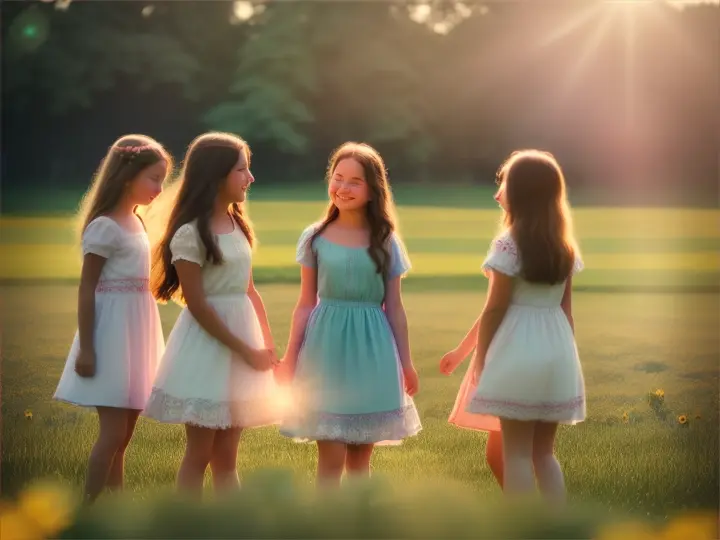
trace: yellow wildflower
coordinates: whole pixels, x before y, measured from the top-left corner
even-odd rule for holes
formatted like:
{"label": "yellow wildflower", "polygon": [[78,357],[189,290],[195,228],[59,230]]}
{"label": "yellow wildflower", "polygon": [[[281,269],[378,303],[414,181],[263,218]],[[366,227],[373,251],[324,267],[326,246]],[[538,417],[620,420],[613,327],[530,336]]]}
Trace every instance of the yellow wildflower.
{"label": "yellow wildflower", "polygon": [[67,493],[56,485],[39,483],[21,493],[18,504],[23,513],[32,520],[39,530],[46,536],[56,534],[70,523],[72,508]]}
{"label": "yellow wildflower", "polygon": [[646,523],[638,522],[622,522],[612,524],[605,527],[601,530],[594,540],[657,540],[657,535],[655,530]]}
{"label": "yellow wildflower", "polygon": [[659,398],[664,398],[665,394],[664,390],[662,389],[658,389],[655,391],[655,395]]}
{"label": "yellow wildflower", "polygon": [[33,418],[33,414],[32,411],[28,410],[27,409],[24,413],[25,418],[27,419],[31,419]]}
{"label": "yellow wildflower", "polygon": [[694,513],[681,516],[672,521],[663,532],[660,540],[713,540],[718,538],[718,516],[709,512],[707,513]]}
{"label": "yellow wildflower", "polygon": [[681,424],[686,424],[688,421],[688,419],[686,415],[682,415],[678,416],[678,422]]}
{"label": "yellow wildflower", "polygon": [[624,412],[622,416],[622,420],[625,422],[628,422],[629,420],[629,416],[627,412]]}
{"label": "yellow wildflower", "polygon": [[12,508],[4,511],[0,515],[0,537],[4,540],[41,540],[43,536],[40,530],[34,522],[19,508]]}

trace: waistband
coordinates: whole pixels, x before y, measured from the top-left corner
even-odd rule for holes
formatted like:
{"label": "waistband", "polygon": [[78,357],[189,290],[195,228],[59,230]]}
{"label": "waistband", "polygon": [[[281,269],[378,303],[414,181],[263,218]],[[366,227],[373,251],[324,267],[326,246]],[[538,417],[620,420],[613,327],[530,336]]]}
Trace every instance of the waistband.
{"label": "waistband", "polygon": [[323,305],[339,307],[374,308],[382,308],[381,304],[377,302],[344,300],[339,299],[319,298],[319,304]]}
{"label": "waistband", "polygon": [[122,279],[104,279],[99,280],[95,290],[98,293],[120,293],[129,294],[150,292],[149,278],[124,278]]}

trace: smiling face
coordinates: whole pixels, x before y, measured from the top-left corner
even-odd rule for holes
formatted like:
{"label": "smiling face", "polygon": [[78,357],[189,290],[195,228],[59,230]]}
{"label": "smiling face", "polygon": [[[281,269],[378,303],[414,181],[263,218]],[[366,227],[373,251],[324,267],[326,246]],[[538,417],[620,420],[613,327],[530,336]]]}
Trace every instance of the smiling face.
{"label": "smiling face", "polygon": [[231,171],[228,175],[224,188],[224,194],[229,202],[234,202],[241,203],[245,201],[247,197],[247,191],[249,187],[255,180],[250,171],[246,152],[244,148],[239,151],[239,159]]}
{"label": "smiling face", "polygon": [[370,193],[363,166],[355,159],[348,157],[338,162],[333,172],[329,183],[328,192],[329,197],[333,204],[341,211],[355,211],[364,209],[370,198]]}

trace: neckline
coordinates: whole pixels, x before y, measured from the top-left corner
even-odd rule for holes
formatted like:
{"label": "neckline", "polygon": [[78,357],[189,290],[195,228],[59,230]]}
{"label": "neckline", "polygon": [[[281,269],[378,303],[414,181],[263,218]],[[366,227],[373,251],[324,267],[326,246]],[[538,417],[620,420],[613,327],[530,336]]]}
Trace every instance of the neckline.
{"label": "neckline", "polygon": [[371,246],[350,246],[343,244],[330,240],[322,235],[317,236],[324,241],[332,245],[352,250],[368,250]]}
{"label": "neckline", "polygon": [[147,233],[144,228],[141,230],[136,232],[130,231],[121,225],[114,219],[106,215],[102,215],[95,219],[103,218],[109,220],[125,234],[131,236],[135,236],[146,235]]}
{"label": "neckline", "polygon": [[237,225],[233,217],[231,216],[230,215],[233,227],[231,231],[226,233],[212,233],[219,237],[224,236],[229,236],[235,233],[237,229]]}

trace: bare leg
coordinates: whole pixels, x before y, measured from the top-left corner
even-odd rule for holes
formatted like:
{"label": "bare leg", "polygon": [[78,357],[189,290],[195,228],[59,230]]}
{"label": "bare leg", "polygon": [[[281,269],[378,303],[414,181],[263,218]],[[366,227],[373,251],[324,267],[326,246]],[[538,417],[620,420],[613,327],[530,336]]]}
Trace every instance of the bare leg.
{"label": "bare leg", "polygon": [[123,442],[116,452],[110,469],[106,485],[108,489],[115,491],[122,491],[124,488],[124,462],[125,452],[132,438],[140,412],[137,410],[127,410],[127,416],[126,433]]}
{"label": "bare leg", "polygon": [[513,420],[501,419],[504,469],[504,491],[510,495],[523,495],[531,493],[535,490],[535,481],[533,469],[533,441],[535,422],[526,422]]}
{"label": "bare leg", "polygon": [[215,435],[217,430],[185,424],[187,441],[185,453],[177,477],[177,485],[178,489],[199,497],[202,496],[204,476],[206,470],[211,460]]}
{"label": "bare leg", "polygon": [[106,486],[113,461],[118,450],[123,444],[126,438],[128,410],[119,408],[105,407],[97,407],[100,428],[98,438],[89,456],[84,498],[87,503],[94,502]]}
{"label": "bare leg", "polygon": [[535,430],[533,448],[533,462],[535,473],[540,490],[546,498],[560,505],[564,505],[566,498],[566,493],[564,477],[561,467],[554,454],[554,446],[558,423],[537,422]]}
{"label": "bare leg", "polygon": [[240,485],[237,470],[237,461],[238,449],[242,428],[228,428],[230,429],[220,430],[216,433],[213,445],[210,465],[213,477],[213,482],[216,493],[239,489]]}
{"label": "bare leg", "polygon": [[319,486],[328,487],[332,487],[339,486],[342,476],[346,458],[347,444],[335,441],[317,441],[318,451],[318,457],[317,480]]}
{"label": "bare leg", "polygon": [[356,477],[370,477],[370,467],[371,459],[374,448],[374,444],[362,444],[360,445],[347,445],[347,450],[345,460],[345,469],[348,475],[352,475]]}
{"label": "bare leg", "polygon": [[496,480],[501,488],[503,488],[503,448],[502,433],[499,431],[490,431],[486,445],[486,460]]}

